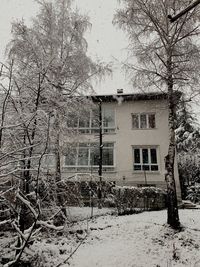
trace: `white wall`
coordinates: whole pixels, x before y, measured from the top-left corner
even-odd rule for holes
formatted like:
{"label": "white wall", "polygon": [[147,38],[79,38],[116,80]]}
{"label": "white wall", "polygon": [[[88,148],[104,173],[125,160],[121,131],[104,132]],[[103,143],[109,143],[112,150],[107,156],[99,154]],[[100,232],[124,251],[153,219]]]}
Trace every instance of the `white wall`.
{"label": "white wall", "polygon": [[[145,182],[145,173],[148,184],[155,184],[160,187],[166,187],[165,178],[165,166],[164,159],[167,154],[169,138],[168,121],[168,115],[167,100],[149,100],[147,101],[130,101],[119,104],[117,102],[103,103],[104,107],[106,105],[112,106],[115,110],[116,128],[116,132],[112,134],[105,134],[103,137],[103,142],[114,142],[115,166],[115,171],[103,173],[104,177],[109,180],[115,180],[117,184],[124,185],[122,184],[135,185],[140,184]],[[155,146],[159,149],[157,154],[159,166],[159,171],[155,172],[136,172],[133,171],[133,161],[132,146]],[[152,112],[156,114],[156,129],[132,129],[132,113],[150,113]],[[81,141],[88,140],[98,142],[98,138],[91,135],[83,136]],[[175,173],[177,181],[177,191],[180,196],[180,188],[178,178],[178,173],[177,164],[175,164]]]}

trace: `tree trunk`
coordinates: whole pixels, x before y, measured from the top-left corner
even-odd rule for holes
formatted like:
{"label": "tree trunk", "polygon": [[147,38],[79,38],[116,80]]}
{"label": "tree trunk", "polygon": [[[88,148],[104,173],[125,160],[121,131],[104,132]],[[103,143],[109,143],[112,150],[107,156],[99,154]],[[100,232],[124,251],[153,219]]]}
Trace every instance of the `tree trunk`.
{"label": "tree trunk", "polygon": [[60,136],[59,129],[57,129],[56,138],[55,152],[56,162],[56,173],[55,175],[56,183],[59,183],[61,180],[61,173],[60,158]]}
{"label": "tree trunk", "polygon": [[168,90],[169,114],[169,143],[168,154],[165,159],[165,163],[166,171],[165,178],[167,185],[167,206],[168,210],[167,215],[167,222],[172,228],[176,229],[180,228],[179,216],[178,211],[177,198],[175,181],[174,172],[174,168],[175,152],[176,148],[175,135],[175,126],[176,104],[176,96],[174,92],[173,91],[173,79],[171,69],[171,60],[169,60],[168,63],[169,68],[168,71],[168,78],[167,82]]}
{"label": "tree trunk", "polygon": [[61,168],[60,143],[60,129],[59,116],[60,115],[56,114],[55,128],[56,132],[55,153],[56,161],[56,168],[55,177],[57,193],[57,198],[58,204],[60,207],[65,217],[67,216],[65,205],[64,193],[63,190],[61,182]]}

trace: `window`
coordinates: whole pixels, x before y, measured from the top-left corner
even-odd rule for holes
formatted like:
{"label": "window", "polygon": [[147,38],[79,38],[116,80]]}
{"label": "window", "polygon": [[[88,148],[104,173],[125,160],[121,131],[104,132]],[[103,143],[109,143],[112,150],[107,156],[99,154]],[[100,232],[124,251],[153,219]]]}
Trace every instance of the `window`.
{"label": "window", "polygon": [[[80,143],[77,148],[74,148],[70,149],[69,153],[66,153],[65,158],[65,166],[70,167],[87,167],[89,168],[94,167],[98,167],[99,165],[99,144],[97,143]],[[114,143],[104,143],[103,145],[102,158],[102,166],[105,167],[113,167],[114,165]]]}
{"label": "window", "polygon": [[146,128],[147,128],[147,114],[142,114],[138,117],[140,118],[139,123],[140,121],[140,127],[141,129]]}
{"label": "window", "polygon": [[114,150],[113,152],[114,148],[113,143],[107,143],[103,146],[102,161],[102,165],[105,166],[113,166],[114,164],[114,156],[113,154]]}
{"label": "window", "polygon": [[89,161],[89,147],[85,144],[81,144],[79,145],[78,154],[78,166],[88,166],[89,162],[88,159]]}
{"label": "window", "polygon": [[132,128],[135,129],[152,129],[156,128],[155,118],[155,114],[150,113],[146,113],[144,114],[132,114]]}
{"label": "window", "polygon": [[75,166],[76,164],[76,157],[77,153],[77,149],[78,148],[72,147],[70,149],[68,148],[66,153],[65,151],[65,165],[71,166]]}
{"label": "window", "polygon": [[77,122],[77,127],[81,130],[79,131],[83,133],[87,133],[89,132],[90,122],[90,114],[89,116],[83,119],[79,119]]}
{"label": "window", "polygon": [[149,128],[155,128],[156,127],[155,122],[155,114],[148,114],[148,124]]}
{"label": "window", "polygon": [[77,116],[74,114],[70,114],[68,115],[67,126],[69,128],[77,128],[78,123]]}
{"label": "window", "polygon": [[98,166],[99,164],[99,147],[94,145],[91,145],[90,150],[90,165],[93,166]]}
{"label": "window", "polygon": [[103,131],[106,133],[114,132],[115,130],[115,113],[113,108],[109,107],[104,107],[103,110],[102,118],[103,124]]}
{"label": "window", "polygon": [[[67,124],[69,129],[70,128],[76,129],[81,133],[86,133],[84,134],[90,133],[88,134],[95,133],[99,133],[99,109],[97,108],[89,112],[82,118],[75,118],[75,115],[70,115],[70,117]],[[102,107],[102,132],[105,133],[111,133],[115,132],[115,112],[113,107],[105,106],[106,107]]]}
{"label": "window", "polygon": [[136,147],[134,148],[133,149],[133,170],[136,171],[158,171],[158,165],[157,152],[157,148],[155,147]]}

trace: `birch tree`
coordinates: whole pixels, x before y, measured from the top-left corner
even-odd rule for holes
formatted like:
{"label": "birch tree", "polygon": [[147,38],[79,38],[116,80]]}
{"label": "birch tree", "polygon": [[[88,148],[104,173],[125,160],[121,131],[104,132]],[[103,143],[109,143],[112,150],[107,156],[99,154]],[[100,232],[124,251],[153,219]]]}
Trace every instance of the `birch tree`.
{"label": "birch tree", "polygon": [[[200,17],[199,6],[194,9],[183,16],[175,22],[171,24],[168,18],[168,14],[174,15],[189,5],[191,1],[187,0],[122,0],[124,7],[117,11],[114,21],[117,25],[127,32],[130,42],[129,47],[130,55],[129,59],[125,64],[126,68],[135,84],[138,88],[155,88],[160,90],[164,90],[168,92],[169,118],[169,144],[168,153],[165,158],[166,170],[166,178],[168,197],[168,214],[167,222],[174,228],[178,228],[180,225],[177,204],[176,191],[174,175],[174,163],[176,143],[175,142],[175,125],[176,107],[178,99],[175,90],[185,91],[193,94],[198,91],[199,73],[198,74],[199,62],[199,47],[196,41],[200,33],[199,21]],[[136,57],[137,61],[134,65],[130,59],[132,56]]]}
{"label": "birch tree", "polygon": [[[77,106],[79,106],[82,100],[76,97],[92,91],[91,83],[91,78],[97,77],[101,77],[107,69],[101,64],[94,63],[87,55],[87,43],[83,35],[90,25],[87,16],[80,15],[77,10],[71,9],[71,1],[67,0],[57,0],[55,1],[38,1],[40,7],[40,11],[36,18],[34,18],[30,27],[26,26],[23,21],[13,23],[12,32],[13,38],[8,47],[8,53],[10,58],[15,60],[16,69],[16,86],[23,89],[23,94],[28,104],[30,99],[31,105],[26,105],[30,108],[34,102],[35,107],[35,111],[41,109],[52,113],[54,117],[51,130],[51,139],[56,161],[55,174],[55,178],[57,185],[61,180],[61,155],[62,149],[61,138],[69,110],[77,112]],[[37,124],[37,119],[35,119],[31,135],[33,141],[36,137],[35,127]],[[62,204],[58,193],[58,201]],[[30,164],[28,164],[27,169],[30,169]],[[27,179],[30,175],[28,172]]]}
{"label": "birch tree", "polygon": [[0,142],[1,146],[0,163],[1,178],[14,178],[16,184],[14,197],[20,205],[16,208],[16,202],[11,205],[16,212],[15,217],[19,219],[14,221],[14,226],[18,233],[20,241],[17,245],[19,250],[14,261],[18,261],[30,237],[23,242],[23,233],[31,229],[30,236],[37,224],[56,229],[55,225],[40,221],[41,208],[42,204],[40,197],[40,183],[45,177],[41,169],[42,159],[46,152],[54,150],[56,162],[55,175],[54,175],[57,193],[57,203],[61,211],[65,214],[65,203],[60,195],[62,173],[61,168],[62,139],[70,132],[65,130],[69,115],[73,113],[78,116],[88,108],[89,101],[83,95],[92,91],[91,79],[96,77],[101,78],[108,69],[101,64],[94,63],[87,55],[87,43],[84,37],[85,32],[89,26],[88,17],[80,15],[77,10],[72,10],[70,0],[57,0],[55,1],[37,1],[40,6],[40,11],[37,17],[33,19],[30,28],[22,21],[12,22],[12,39],[7,48],[8,60],[12,62],[5,75],[10,81],[5,85],[1,84],[4,93],[0,126]]}

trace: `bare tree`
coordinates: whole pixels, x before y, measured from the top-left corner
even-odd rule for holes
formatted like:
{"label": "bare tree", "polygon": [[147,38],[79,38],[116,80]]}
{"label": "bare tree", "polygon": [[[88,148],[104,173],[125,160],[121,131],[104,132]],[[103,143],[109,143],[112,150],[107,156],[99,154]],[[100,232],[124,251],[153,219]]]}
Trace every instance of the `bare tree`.
{"label": "bare tree", "polygon": [[173,22],[180,18],[180,17],[184,15],[188,12],[194,8],[198,5],[200,4],[200,0],[197,0],[193,2],[191,4],[184,9],[179,12],[179,13],[172,17],[169,13],[168,18],[169,18],[171,22]]}
{"label": "bare tree", "polygon": [[197,71],[199,67],[199,47],[196,41],[196,37],[200,35],[199,18],[199,7],[197,7],[172,24],[170,22],[167,16],[169,14],[173,15],[188,6],[191,1],[187,0],[180,1],[174,0],[121,0],[124,4],[124,8],[118,10],[113,21],[127,32],[130,39],[130,52],[132,56],[136,56],[137,62],[134,66],[130,60],[125,63],[126,67],[137,87],[142,88],[156,88],[160,90],[167,90],[168,94],[169,112],[169,143],[168,154],[166,157],[166,174],[165,178],[167,183],[168,199],[168,222],[174,229],[180,226],[178,213],[176,191],[174,175],[174,162],[176,145],[175,140],[175,125],[176,107],[178,99],[175,90],[195,92],[199,81],[199,75]]}
{"label": "bare tree", "polygon": [[[101,64],[94,63],[87,55],[87,43],[83,36],[89,25],[88,18],[71,9],[71,0],[58,0],[54,1],[37,1],[40,6],[40,12],[29,27],[22,21],[14,22],[12,26],[12,39],[7,48],[8,60],[11,62],[3,73],[8,82],[2,81],[1,86],[2,95],[0,129],[0,178],[2,182],[14,181],[8,189],[0,195],[14,214],[14,221],[9,219],[0,224],[12,223],[18,234],[18,240],[16,256],[10,266],[19,260],[31,237],[34,233],[36,224],[55,229],[59,229],[47,220],[46,222],[41,220],[41,208],[47,195],[41,194],[41,183],[45,184],[45,189],[49,191],[50,182],[45,180],[45,172],[42,165],[43,158],[47,152],[53,151],[56,161],[54,173],[54,180],[55,190],[51,190],[56,197],[56,203],[60,213],[65,213],[65,201],[62,197],[62,187],[61,154],[63,150],[63,136],[69,134],[67,130],[67,122],[71,113],[78,115],[88,108],[89,100],[85,97],[79,97],[92,91],[90,82],[93,77],[102,77],[108,69]],[[24,233],[30,233],[25,239]],[[52,203],[54,197],[50,196]]]}
{"label": "bare tree", "polygon": [[[49,148],[50,139],[52,134],[50,131],[54,132],[51,121],[53,114],[41,103],[38,105],[33,93],[31,100],[30,98],[33,88],[23,91],[23,83],[19,85],[19,80],[14,75],[11,67],[5,67],[7,73],[2,71],[2,77],[9,78],[9,84],[5,81],[1,83],[2,97],[1,110],[3,113],[3,124],[1,121],[2,139],[0,151],[0,186],[7,185],[7,188],[0,192],[0,198],[1,202],[0,209],[2,214],[9,210],[10,211],[5,220],[1,218],[0,225],[4,227],[6,224],[10,224],[13,228],[18,237],[15,257],[5,266],[12,266],[20,260],[30,242],[34,241],[34,236],[40,231],[41,227],[46,228],[50,228],[54,230],[63,230],[65,226],[56,227],[52,221],[57,213],[62,213],[62,209],[57,209],[52,196],[47,196],[51,190],[51,184],[47,182],[45,171],[42,164],[43,158]],[[51,218],[47,218],[44,211],[46,198],[48,198],[48,205],[55,205],[53,212],[56,214],[51,214]],[[38,88],[36,85],[34,92],[36,96],[40,93],[38,91],[42,84],[38,82]],[[42,185],[46,192],[42,194]],[[14,90],[11,94],[10,86]],[[12,67],[15,68],[12,61]]]}
{"label": "bare tree", "polygon": [[[15,61],[16,78],[15,76],[16,85],[20,90],[27,103],[31,102],[29,106],[36,112],[41,109],[52,113],[54,117],[51,129],[52,136],[51,140],[56,160],[55,175],[56,185],[61,179],[61,161],[60,163],[62,148],[61,139],[63,131],[65,127],[65,122],[69,109],[74,109],[75,113],[80,100],[76,97],[92,91],[90,82],[93,77],[101,77],[109,69],[100,64],[94,63],[87,55],[87,43],[84,37],[84,33],[90,25],[88,21],[88,17],[80,15],[77,11],[72,10],[71,5],[71,1],[65,0],[58,0],[56,1],[38,1],[40,8],[40,12],[33,20],[32,26],[27,27],[23,21],[14,23],[12,28],[13,38],[8,47],[9,57]],[[38,124],[36,116],[33,121],[32,131],[29,138],[33,141],[37,139],[36,129]],[[26,166],[27,172],[25,180],[30,180],[30,161]],[[58,201],[62,207],[63,202],[58,193]],[[33,152],[30,148],[30,159]],[[72,104],[76,101],[77,105]]]}

